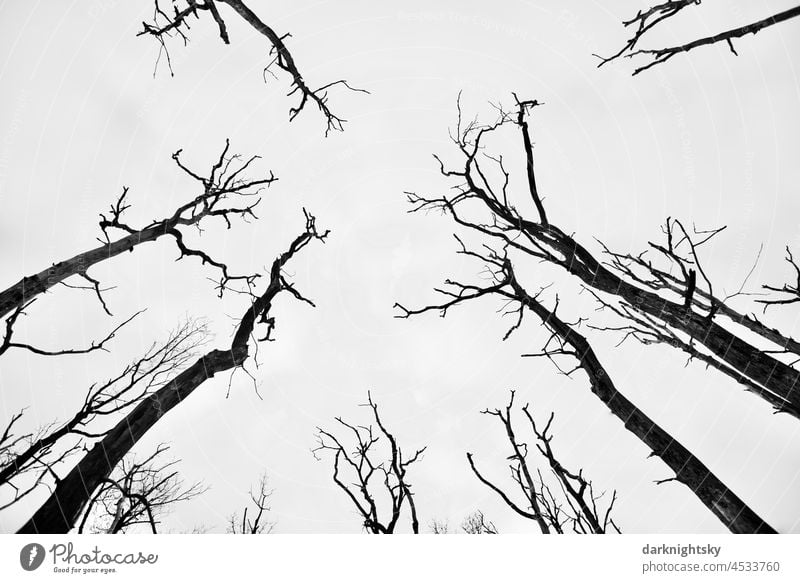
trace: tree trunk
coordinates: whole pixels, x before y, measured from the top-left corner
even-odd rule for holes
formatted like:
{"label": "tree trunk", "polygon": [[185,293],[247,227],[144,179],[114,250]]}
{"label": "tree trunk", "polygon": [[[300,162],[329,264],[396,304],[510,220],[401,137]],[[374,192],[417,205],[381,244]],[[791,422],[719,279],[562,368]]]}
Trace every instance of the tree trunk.
{"label": "tree trunk", "polygon": [[269,282],[263,294],[256,297],[243,314],[235,332],[229,349],[210,351],[151,395],[145,398],[97,442],[64,478],[57,480],[56,487],[50,497],[20,529],[17,533],[66,533],[70,531],[96,488],[109,477],[114,468],[147,431],[202,384],[216,374],[240,366],[248,357],[250,341],[257,323],[264,323],[270,332],[275,320],[269,315],[273,300],[282,291],[289,290],[293,296],[314,305],[285,281],[281,271],[287,262],[312,239],[324,239],[329,232],[317,233],[314,217],[306,213],[306,228],[271,265]]}
{"label": "tree trunk", "polygon": [[21,534],[59,534],[69,532],[77,521],[90,496],[103,481],[108,478],[115,467],[147,431],[167,413],[185,399],[198,387],[217,373],[231,369],[243,362],[247,356],[246,347],[244,351],[214,350],[206,354],[166,385],[141,402],[107,433],[64,478],[58,481],[55,489],[49,498],[17,532]]}
{"label": "tree trunk", "polygon": [[686,485],[715,516],[733,533],[775,533],[776,531],[753,511],[697,458],[687,449],[640,410],[617,390],[610,376],[600,362],[587,340],[526,292],[513,277],[511,283],[517,299],[527,306],[556,334],[566,343],[574,348],[581,367],[589,377],[592,391],[625,426],[628,430],[639,438],[651,451],[653,455],[662,459],[676,474],[674,480]]}
{"label": "tree trunk", "polygon": [[556,262],[589,286],[599,291],[622,298],[635,309],[659,320],[699,342],[717,358],[764,389],[770,395],[758,394],[779,410],[800,418],[800,371],[783,363],[745,341],[721,326],[715,320],[632,284],[624,280],[598,262],[589,251],[552,224],[547,227],[524,220],[523,229],[543,244],[551,247],[565,258]]}
{"label": "tree trunk", "polygon": [[116,256],[126,251],[132,251],[134,247],[142,243],[153,241],[166,234],[168,230],[167,222],[128,235],[116,241],[79,254],[71,258],[55,264],[40,273],[25,277],[19,282],[0,293],[0,318],[8,314],[67,278],[86,272],[92,266],[102,261]]}

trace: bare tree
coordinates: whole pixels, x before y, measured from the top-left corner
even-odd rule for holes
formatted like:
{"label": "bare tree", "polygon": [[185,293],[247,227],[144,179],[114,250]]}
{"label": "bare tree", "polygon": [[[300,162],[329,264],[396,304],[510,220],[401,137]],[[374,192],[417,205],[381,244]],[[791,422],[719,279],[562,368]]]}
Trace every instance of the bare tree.
{"label": "bare tree", "polygon": [[188,320],[171,332],[164,343],[151,345],[144,354],[111,378],[91,386],[76,413],[68,420],[60,424],[55,422],[34,431],[16,435],[14,427],[22,418],[23,412],[14,415],[0,438],[0,486],[12,493],[11,500],[0,503],[0,510],[14,504],[56,475],[55,469],[81,450],[86,441],[103,437],[107,428],[102,426],[104,421],[112,419],[145,399],[186,366],[206,340],[207,330],[203,322]]}
{"label": "bare tree", "polygon": [[[460,526],[460,533],[465,534],[499,534],[495,524],[487,519],[482,511],[477,510],[466,516],[463,520]],[[429,530],[431,534],[453,534],[447,521],[436,519],[429,521]]]}
{"label": "bare tree", "polygon": [[[776,353],[800,356],[800,343],[763,323],[754,316],[739,313],[728,304],[732,296],[722,298],[715,294],[710,277],[701,265],[700,249],[722,229],[706,230],[686,229],[682,222],[669,218],[664,229],[665,243],[650,243],[651,259],[647,254],[615,253],[603,246],[600,260],[574,237],[555,225],[545,213],[534,172],[532,141],[527,118],[540,103],[535,100],[521,100],[515,97],[516,107],[512,111],[496,105],[497,118],[489,124],[463,120],[459,99],[457,128],[452,138],[462,159],[461,165],[448,169],[437,156],[441,174],[453,183],[451,192],[440,197],[407,193],[413,211],[438,210],[452,217],[457,224],[500,245],[527,262],[546,262],[561,268],[577,278],[585,286],[607,298],[605,305],[613,303],[630,324],[646,333],[627,335],[650,344],[667,343],[729,376],[773,406],[776,411],[800,417],[800,371],[776,357]],[[487,139],[506,128],[520,131],[522,151],[526,158],[527,193],[514,196],[509,179],[510,173],[502,156],[489,154]],[[754,334],[771,347],[759,348],[741,336],[742,331],[750,338]],[[532,206],[536,215],[528,219],[522,209]]]}
{"label": "bare tree", "polygon": [[190,500],[206,491],[200,482],[185,486],[175,467],[179,460],[162,461],[162,457],[170,447],[161,443],[154,452],[141,461],[136,461],[134,456],[124,457],[111,476],[103,481],[89,502],[77,530],[79,534],[87,532],[114,534],[125,533],[138,525],[145,525],[153,534],[157,534],[157,528],[161,518],[170,511],[175,504]]}
{"label": "bare tree", "polygon": [[231,44],[226,23],[218,8],[219,3],[227,5],[256,31],[267,39],[270,47],[269,54],[271,60],[264,69],[264,79],[268,75],[275,77],[275,70],[285,73],[291,78],[291,89],[287,95],[299,97],[299,102],[289,110],[289,120],[293,120],[305,107],[308,103],[314,103],[325,118],[327,123],[325,135],[329,134],[331,130],[342,131],[345,120],[332,112],[328,105],[328,91],[332,88],[340,86],[353,91],[367,93],[366,90],[353,88],[343,79],[330,82],[314,89],[308,86],[285,42],[289,34],[280,35],[262,20],[242,0],[172,0],[172,12],[165,11],[161,6],[159,0],[154,0],[153,22],[142,22],[143,27],[139,34],[150,36],[156,39],[159,45],[159,52],[156,67],[163,54],[166,59],[169,70],[173,73],[169,49],[167,44],[170,39],[177,38],[186,46],[191,20],[201,19],[201,14],[207,14],[215,21],[222,43]]}
{"label": "bare tree", "polygon": [[679,54],[688,52],[700,47],[724,42],[733,55],[738,56],[733,41],[758,32],[782,22],[800,16],[800,6],[787,9],[751,23],[708,36],[695,39],[679,45],[656,48],[639,48],[640,43],[654,28],[663,28],[663,22],[674,18],[686,8],[700,5],[702,0],[668,0],[638,11],[634,17],[623,22],[624,27],[634,29],[634,34],[619,51],[608,57],[597,56],[600,60],[599,67],[622,57],[631,58],[642,57],[646,63],[634,69],[633,76],[664,62]]}
{"label": "bare tree", "polygon": [[[368,406],[377,427],[350,424],[339,417],[334,419],[350,439],[337,437],[334,433],[318,428],[317,437],[319,444],[313,451],[315,456],[327,453],[333,457],[333,481],[347,495],[363,520],[363,526],[370,534],[394,534],[404,508],[407,504],[413,533],[419,534],[419,523],[414,495],[407,477],[408,469],[420,459],[426,448],[417,449],[410,457],[406,458],[394,435],[387,430],[379,415],[378,408],[368,392]],[[388,503],[388,514],[383,510]]]}
{"label": "bare tree", "polygon": [[[254,210],[260,202],[262,190],[278,179],[271,173],[266,177],[251,179],[244,174],[259,157],[254,155],[246,159],[230,152],[230,145],[227,140],[225,147],[206,175],[191,169],[181,160],[182,150],[175,151],[172,158],[180,170],[198,184],[199,192],[188,202],[178,207],[171,215],[142,226],[135,226],[125,221],[123,215],[131,208],[127,186],[108,212],[100,215],[101,245],[97,247],[56,263],[36,274],[24,278],[0,293],[0,317],[6,317],[6,331],[0,353],[10,348],[13,324],[36,297],[58,285],[94,291],[105,313],[111,313],[102,295],[104,290],[100,282],[88,274],[88,270],[96,264],[133,250],[140,245],[164,237],[173,239],[179,251],[178,258],[195,257],[219,271],[217,286],[220,296],[231,283],[240,283],[249,286],[255,283],[258,274],[232,274],[225,263],[212,257],[206,250],[190,248],[184,241],[185,231],[190,228],[200,229],[207,222],[217,218],[230,229],[235,218],[246,220],[256,218]],[[89,283],[88,287],[67,283],[67,279],[78,277]],[[112,239],[113,233],[124,233],[121,237]],[[38,353],[49,352],[65,353],[63,351],[33,351]],[[112,338],[118,326],[105,340]],[[103,341],[93,349],[102,348]]]}
{"label": "bare tree", "polygon": [[462,522],[461,528],[464,533],[469,534],[500,534],[495,524],[487,519],[481,510],[478,510],[468,515]]}
{"label": "bare tree", "polygon": [[621,532],[611,517],[612,510],[617,499],[615,490],[611,495],[605,511],[597,507],[605,493],[595,494],[592,482],[584,478],[582,469],[575,473],[567,469],[556,457],[551,446],[553,438],[550,429],[555,416],[551,414],[545,427],[540,430],[537,426],[527,404],[522,409],[536,441],[536,449],[546,461],[558,487],[554,490],[549,484],[536,464],[530,460],[530,447],[516,435],[512,419],[515,392],[511,390],[511,397],[505,409],[483,410],[484,414],[496,417],[501,422],[511,447],[509,469],[513,481],[525,499],[525,508],[512,501],[513,496],[482,475],[478,469],[471,453],[466,454],[472,470],[480,481],[497,493],[510,508],[523,517],[536,521],[543,534],[557,533],[562,534],[569,530],[581,534],[605,534],[609,532]]}
{"label": "bare tree", "polygon": [[[254,210],[259,203],[261,190],[276,180],[272,174],[265,178],[248,179],[245,174],[258,157],[243,158],[230,152],[230,145],[227,141],[225,147],[205,176],[186,166],[180,149],[171,156],[179,169],[200,186],[200,192],[165,218],[153,221],[142,227],[134,226],[123,217],[130,207],[127,187],[108,212],[100,215],[101,246],[62,261],[35,275],[23,278],[20,282],[0,293],[0,315],[5,316],[5,332],[0,348],[0,355],[14,348],[27,350],[38,355],[51,356],[81,354],[107,349],[107,345],[119,331],[142,312],[137,312],[117,326],[104,338],[86,348],[43,349],[30,342],[16,341],[15,326],[39,295],[58,285],[93,292],[105,312],[112,315],[103,293],[110,290],[88,274],[88,270],[98,263],[166,235],[174,239],[179,251],[178,259],[193,256],[217,269],[220,274],[217,286],[220,295],[233,284],[242,284],[250,289],[260,274],[239,275],[230,272],[226,264],[212,257],[207,251],[190,247],[183,241],[186,228],[202,229],[214,216],[231,229],[233,218],[255,219]],[[13,497],[2,505],[13,504],[55,475],[53,469],[84,446],[83,440],[103,437],[105,429],[95,426],[98,419],[110,419],[141,401],[170,377],[180,372],[202,340],[203,327],[188,321],[161,346],[154,345],[139,359],[124,369],[116,376],[89,388],[84,402],[71,419],[60,425],[56,423],[14,436],[14,432],[20,425],[21,413],[12,417],[0,442],[0,485],[13,489]],[[69,283],[71,278],[82,278],[88,285]],[[77,442],[63,444],[66,437],[80,438]],[[22,488],[17,483],[34,475]],[[115,232],[125,233],[120,239],[112,237]]]}
{"label": "bare tree", "polygon": [[[236,513],[230,516],[227,531],[230,534],[270,534],[276,524],[268,519],[267,515],[271,510],[269,501],[274,491],[269,488],[267,473],[262,473],[257,488],[251,488],[249,494],[253,507],[251,512],[249,504],[245,506],[240,519]],[[250,511],[250,517],[247,516]]]}
{"label": "bare tree", "polygon": [[450,530],[449,523],[446,521],[438,519],[432,519],[429,523],[429,530],[431,534],[449,534]]}
{"label": "bare tree", "polygon": [[[271,312],[273,300],[284,291],[296,299],[314,306],[313,302],[304,297],[286,278],[282,269],[292,258],[312,241],[325,239],[329,231],[318,231],[314,217],[305,212],[305,228],[274,261],[269,272],[269,281],[261,295],[248,290],[240,290],[248,297],[249,305],[243,313],[235,330],[230,346],[209,351],[134,407],[92,447],[66,476],[58,480],[52,494],[21,528],[19,533],[67,533],[78,519],[93,493],[109,476],[116,466],[150,428],[206,381],[219,373],[241,368],[250,355],[250,341],[271,340],[276,320]],[[263,328],[263,335],[259,340],[255,335],[258,327]]]}
{"label": "bare tree", "polygon": [[[524,355],[549,358],[563,374],[570,376],[580,370],[588,376],[591,392],[638,438],[651,450],[651,456],[658,456],[675,472],[675,476],[658,482],[678,481],[688,486],[701,502],[734,533],[770,533],[775,531],[750,508],[703,463],[670,434],[652,420],[617,389],[610,374],[599,360],[587,339],[576,330],[576,325],[569,325],[557,316],[558,298],[554,309],[549,309],[541,301],[545,288],[534,294],[530,293],[518,279],[506,248],[501,255],[487,246],[483,254],[468,250],[462,243],[460,253],[482,261],[490,281],[484,286],[446,280],[446,286],[436,291],[447,298],[442,303],[429,305],[419,309],[409,309],[398,305],[403,318],[432,311],[445,315],[451,307],[486,296],[500,297],[505,305],[505,312],[517,316],[504,339],[521,327],[525,314],[531,311],[551,334],[542,351]],[[566,370],[558,364],[558,359],[566,359],[574,365]],[[531,517],[541,517],[540,512],[534,507]]]}

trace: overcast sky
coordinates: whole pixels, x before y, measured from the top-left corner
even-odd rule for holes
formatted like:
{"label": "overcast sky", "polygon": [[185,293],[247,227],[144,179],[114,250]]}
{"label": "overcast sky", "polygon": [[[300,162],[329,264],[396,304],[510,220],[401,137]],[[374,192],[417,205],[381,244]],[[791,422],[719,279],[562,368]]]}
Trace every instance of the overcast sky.
{"label": "overcast sky", "polygon": [[[653,484],[672,475],[590,392],[584,375],[566,380],[546,361],[518,357],[540,348],[544,334],[532,320],[507,342],[500,341],[510,322],[497,313],[501,303],[491,298],[455,309],[444,320],[433,314],[409,320],[395,319],[394,302],[416,307],[434,299],[433,288],[448,276],[477,277],[480,266],[455,259],[452,220],[435,214],[410,216],[403,191],[442,193],[451,185],[439,175],[432,153],[456,160],[449,138],[459,90],[466,112],[488,114],[487,102],[511,102],[511,92],[546,103],[532,117],[537,176],[550,219],[597,252],[596,237],[618,251],[642,251],[668,215],[704,228],[729,225],[702,256],[717,290],[736,291],[764,247],[747,289],[788,279],[783,247],[800,243],[797,218],[800,205],[799,22],[791,21],[737,43],[738,58],[722,46],[702,49],[633,78],[629,60],[598,69],[592,53],[610,54],[628,37],[620,22],[634,14],[643,2],[543,1],[249,1],[252,10],[282,34],[311,87],[342,78],[371,94],[331,91],[330,106],[348,121],[344,132],[324,137],[324,120],[310,108],[289,124],[288,78],[263,79],[268,45],[223,5],[232,43],[224,46],[207,18],[192,27],[189,46],[172,44],[173,78],[162,61],[154,78],[157,43],[135,34],[152,14],[151,2],[0,2],[0,288],[97,244],[97,218],[128,185],[131,223],[144,224],[195,196],[194,185],[176,170],[169,156],[180,147],[193,167],[206,169],[230,137],[233,151],[263,156],[253,173],[273,171],[279,179],[264,196],[258,222],[210,227],[199,240],[240,273],[263,269],[302,228],[304,206],[332,233],[326,244],[309,246],[288,268],[298,288],[317,303],[316,309],[284,297],[274,305],[277,342],[261,345],[257,395],[247,375],[236,374],[227,400],[227,375],[206,383],[148,433],[135,450],[146,455],[160,442],[170,442],[187,481],[203,480],[210,491],[175,510],[165,523],[166,530],[184,531],[201,524],[220,532],[263,470],[270,476],[277,532],[360,532],[360,520],[330,477],[330,464],[313,458],[315,426],[331,427],[334,415],[366,423],[365,394],[370,389],[388,425],[407,448],[429,447],[411,475],[422,523],[448,519],[453,526],[478,507],[505,532],[535,532],[537,526],[513,514],[470,474],[464,453],[471,450],[488,475],[506,481],[507,444],[498,425],[478,411],[505,404],[512,387],[541,419],[556,411],[554,448],[569,466],[583,467],[598,489],[618,489],[617,522],[626,532],[721,532],[724,526],[680,483]],[[70,415],[91,383],[107,377],[188,316],[207,318],[217,347],[229,345],[234,316],[245,308],[243,296],[216,297],[209,270],[190,258],[176,263],[176,246],[163,239],[90,270],[109,287],[110,319],[90,295],[61,287],[36,302],[19,328],[20,336],[50,348],[86,344],[141,307],[148,311],[115,340],[109,353],[51,359],[10,351],[0,361],[0,424],[27,405],[29,428]],[[800,423],[788,416],[773,416],[769,407],[731,380],[668,349],[629,344],[614,348],[619,338],[591,332],[589,338],[622,392],[696,454],[766,520],[782,532],[800,532]],[[789,1],[708,0],[652,38],[672,44],[740,25],[795,4]],[[534,269],[532,286],[554,282],[562,295],[564,317],[594,316],[595,302],[557,271]],[[41,501],[42,495],[0,514],[0,531],[14,531]],[[770,311],[763,318],[786,333],[799,333],[798,310],[791,306]],[[517,151],[518,141],[497,142],[498,153]],[[741,310],[757,310],[747,297],[739,300]]]}

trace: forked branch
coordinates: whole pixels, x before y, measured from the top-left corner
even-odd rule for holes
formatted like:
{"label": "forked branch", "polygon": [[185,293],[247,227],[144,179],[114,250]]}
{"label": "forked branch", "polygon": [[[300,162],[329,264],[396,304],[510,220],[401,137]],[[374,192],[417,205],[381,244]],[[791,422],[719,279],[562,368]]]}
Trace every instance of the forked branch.
{"label": "forked branch", "polygon": [[[610,532],[621,532],[611,516],[617,498],[614,490],[605,509],[598,506],[605,493],[596,494],[591,481],[585,478],[582,470],[571,472],[558,460],[551,446],[553,437],[550,431],[554,417],[552,413],[545,427],[541,429],[537,426],[527,404],[522,409],[535,440],[536,449],[550,469],[550,480],[546,480],[541,470],[532,459],[530,447],[518,438],[512,420],[515,394],[512,390],[510,400],[504,409],[485,410],[481,413],[497,418],[502,425],[510,446],[511,453],[508,468],[517,492],[525,501],[523,506],[512,501],[514,496],[482,475],[477,468],[472,454],[467,454],[468,461],[473,472],[480,481],[496,492],[511,509],[525,518],[535,520],[543,534],[573,532],[581,534],[604,534]],[[555,489],[549,482],[555,480]]]}
{"label": "forked branch", "polygon": [[375,425],[362,426],[349,423],[339,417],[335,418],[343,436],[318,427],[317,434],[318,446],[313,450],[314,456],[327,455],[333,459],[333,481],[347,496],[361,517],[366,531],[373,534],[394,534],[405,507],[407,507],[413,533],[419,534],[419,523],[414,495],[407,474],[410,467],[421,459],[426,447],[416,450],[410,457],[406,457],[394,434],[387,429],[381,418],[376,404],[368,392],[368,401],[364,406],[369,408]]}
{"label": "forked branch", "polygon": [[749,24],[720,32],[706,37],[702,37],[679,45],[659,48],[638,48],[641,41],[658,25],[674,17],[687,7],[700,5],[702,0],[669,0],[640,11],[631,19],[623,22],[623,26],[634,28],[634,34],[619,51],[608,57],[595,56],[600,59],[599,67],[623,57],[630,58],[643,57],[646,63],[634,69],[633,76],[667,61],[677,55],[688,52],[700,47],[724,43],[733,55],[738,56],[733,41],[788,20],[800,16],[800,6],[790,8]]}
{"label": "forked branch", "polygon": [[158,0],[154,0],[155,5],[152,23],[143,22],[139,35],[147,35],[156,39],[159,45],[159,52],[155,67],[163,55],[166,59],[170,73],[174,74],[168,45],[169,39],[176,38],[186,46],[189,40],[190,22],[200,19],[202,13],[208,13],[216,23],[221,40],[226,44],[231,44],[226,24],[217,7],[218,2],[227,5],[257,32],[266,38],[270,46],[269,52],[270,60],[264,70],[265,79],[267,74],[274,76],[273,68],[285,73],[291,78],[291,88],[288,95],[298,97],[298,103],[289,109],[290,122],[310,103],[316,106],[326,120],[326,136],[332,131],[342,131],[346,120],[332,112],[328,104],[328,91],[335,87],[341,87],[357,92],[368,93],[368,91],[350,86],[346,80],[342,79],[327,83],[314,89],[308,86],[285,42],[289,34],[280,35],[262,20],[241,0],[173,0],[173,11],[169,13],[162,9]]}

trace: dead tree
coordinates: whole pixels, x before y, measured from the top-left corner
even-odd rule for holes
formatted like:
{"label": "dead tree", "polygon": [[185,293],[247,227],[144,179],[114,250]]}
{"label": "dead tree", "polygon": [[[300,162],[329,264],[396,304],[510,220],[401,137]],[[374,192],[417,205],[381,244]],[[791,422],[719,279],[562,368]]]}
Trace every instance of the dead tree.
{"label": "dead tree", "polygon": [[487,519],[482,511],[478,510],[468,515],[462,522],[461,529],[466,534],[500,534],[495,524]]}
{"label": "dead tree", "polygon": [[145,525],[153,534],[157,534],[159,521],[174,505],[195,498],[207,490],[200,482],[185,486],[175,467],[179,460],[163,461],[163,456],[170,447],[161,443],[154,452],[141,461],[137,461],[134,456],[123,458],[114,473],[101,484],[89,502],[76,531],[80,534],[89,532],[112,534],[125,533],[138,525]]}
{"label": "dead tree", "polygon": [[[283,271],[285,265],[312,241],[325,239],[329,231],[318,231],[314,217],[306,212],[304,229],[291,243],[287,249],[273,261],[268,276],[268,282],[260,294],[254,293],[251,287],[240,291],[248,297],[249,305],[242,314],[229,346],[209,351],[138,404],[131,410],[93,446],[66,476],[56,481],[56,486],[51,495],[35,513],[20,529],[19,533],[66,533],[72,528],[94,492],[106,480],[117,465],[130,451],[145,433],[207,380],[222,372],[239,370],[250,356],[251,340],[254,346],[260,341],[271,341],[276,319],[271,313],[273,300],[284,291],[296,299],[314,306],[313,302],[303,296],[286,278]],[[256,337],[258,327],[263,329],[263,337]]]}
{"label": "dead tree", "polygon": [[269,75],[276,78],[275,70],[285,73],[291,78],[291,88],[287,96],[298,96],[299,102],[289,110],[289,121],[293,120],[309,103],[315,104],[326,120],[326,137],[331,130],[342,131],[346,120],[333,113],[328,107],[328,91],[332,88],[340,86],[352,91],[369,93],[362,89],[355,89],[342,79],[327,83],[315,89],[308,86],[285,42],[290,34],[280,35],[262,20],[242,0],[172,0],[172,11],[166,11],[161,6],[159,0],[154,0],[154,11],[152,23],[143,22],[139,36],[146,35],[156,39],[159,46],[159,53],[156,62],[156,68],[163,54],[166,59],[168,68],[173,75],[168,43],[172,39],[178,39],[186,46],[189,40],[188,36],[192,21],[201,19],[201,14],[208,14],[214,21],[218,29],[220,38],[224,44],[231,44],[226,23],[217,6],[224,3],[257,32],[266,38],[270,47],[269,51],[270,61],[264,69],[264,79]]}
{"label": "dead tree", "polygon": [[633,59],[639,57],[645,58],[645,63],[634,69],[633,76],[666,61],[679,54],[686,53],[700,47],[713,45],[719,43],[725,43],[733,55],[738,56],[733,41],[744,37],[793,18],[800,16],[800,6],[790,8],[754,22],[705,37],[695,39],[679,45],[657,48],[639,48],[640,43],[654,28],[663,28],[662,22],[675,18],[684,9],[701,4],[701,0],[668,0],[639,11],[634,17],[623,22],[624,27],[634,29],[634,34],[619,51],[608,57],[595,56],[600,59],[599,67],[623,57]]}
{"label": "dead tree", "polygon": [[[659,457],[676,475],[658,483],[677,481],[686,485],[698,498],[727,528],[736,533],[771,533],[775,531],[750,508],[704,464],[676,439],[652,420],[621,393],[617,389],[610,374],[599,360],[587,339],[576,330],[576,325],[570,325],[557,317],[558,298],[554,309],[547,308],[540,300],[545,288],[535,293],[530,293],[517,278],[513,265],[507,253],[512,244],[500,255],[487,246],[482,254],[469,250],[462,244],[459,253],[481,260],[491,280],[485,286],[446,280],[444,287],[436,290],[446,298],[442,303],[429,305],[418,309],[409,309],[397,304],[401,312],[398,316],[404,318],[432,311],[444,316],[451,307],[486,296],[502,298],[506,312],[517,316],[503,339],[521,328],[525,314],[531,311],[551,334],[542,351],[524,355],[546,357],[553,361],[561,372],[569,376],[578,371],[584,372],[588,377],[591,391],[651,452],[651,456]],[[556,362],[564,357],[574,365],[566,370]],[[540,516],[535,507],[531,516]]]}
{"label": "dead tree", "polygon": [[[776,352],[800,356],[800,343],[763,323],[756,316],[739,313],[727,303],[732,296],[722,298],[715,294],[710,277],[701,264],[700,249],[722,229],[707,231],[685,228],[682,222],[668,218],[664,229],[665,241],[650,243],[650,254],[613,253],[605,247],[600,260],[574,237],[554,224],[546,214],[534,173],[534,159],[528,117],[540,103],[535,100],[521,100],[515,97],[516,106],[512,111],[496,105],[497,118],[489,124],[463,120],[459,101],[457,126],[453,138],[462,161],[450,169],[436,156],[442,175],[452,182],[451,193],[440,196],[427,196],[407,192],[413,211],[437,210],[452,217],[457,224],[494,242],[532,263],[546,262],[559,267],[575,277],[585,286],[619,307],[618,315],[636,314],[631,324],[643,333],[630,335],[649,344],[663,342],[682,350],[692,359],[697,359],[729,376],[773,406],[776,411],[800,417],[800,371],[775,356]],[[520,133],[522,150],[526,160],[527,192],[515,195],[509,185],[510,172],[502,156],[490,155],[486,141],[506,128]],[[755,335],[773,348],[759,348],[739,334],[739,329],[749,337]],[[534,216],[524,212],[532,206]]]}
{"label": "dead tree", "polygon": [[511,448],[509,468],[512,480],[525,499],[525,507],[513,502],[513,496],[484,476],[478,469],[471,453],[466,454],[472,471],[480,481],[499,495],[506,504],[519,515],[536,522],[543,534],[563,534],[569,530],[579,534],[605,534],[611,532],[621,533],[611,516],[617,497],[614,490],[604,511],[597,506],[605,493],[595,494],[592,482],[585,478],[582,469],[577,472],[569,471],[556,457],[551,446],[553,438],[550,429],[555,416],[552,412],[545,427],[540,430],[537,426],[527,404],[522,409],[535,439],[536,449],[546,461],[557,486],[554,491],[536,464],[530,460],[531,448],[517,437],[512,419],[515,392],[511,390],[511,397],[505,409],[483,410],[483,414],[496,417],[502,424]]}
{"label": "dead tree", "polygon": [[[227,533],[232,534],[270,534],[274,528],[275,523],[269,520],[267,515],[271,510],[269,501],[274,491],[269,488],[267,473],[262,473],[257,488],[251,488],[249,496],[253,506],[251,511],[250,504],[246,505],[240,518],[237,513],[230,515]],[[250,511],[250,517],[247,516]]]}
{"label": "dead tree", "polygon": [[81,450],[87,440],[102,438],[105,434],[107,421],[116,419],[119,415],[145,399],[188,364],[206,340],[207,330],[203,322],[187,321],[171,332],[164,344],[154,344],[140,357],[111,378],[91,386],[76,413],[64,423],[54,422],[37,430],[15,434],[15,428],[23,417],[23,412],[14,415],[0,438],[0,487],[12,493],[11,500],[0,502],[0,511],[19,501],[40,486],[46,484],[55,473],[54,468],[61,466]]}
{"label": "dead tree", "polygon": [[[412,532],[419,534],[419,523],[414,495],[407,477],[408,468],[421,459],[426,447],[416,450],[411,457],[406,458],[394,435],[387,430],[379,414],[377,406],[369,394],[366,406],[370,408],[377,430],[372,426],[353,425],[338,417],[334,419],[347,437],[339,437],[332,432],[317,428],[318,445],[313,451],[314,455],[328,454],[333,457],[333,481],[348,497],[363,520],[363,526],[370,534],[393,534],[401,517],[404,507],[408,506]],[[388,502],[388,513],[383,512]]]}
{"label": "dead tree", "polygon": [[[499,534],[495,524],[487,519],[482,511],[478,510],[466,516],[459,527],[462,534]],[[431,534],[453,534],[447,521],[435,519],[430,521],[429,526],[429,530]]]}
{"label": "dead tree", "polygon": [[[262,190],[278,179],[271,173],[267,177],[252,179],[245,177],[246,172],[259,157],[242,158],[239,154],[230,154],[230,145],[227,140],[225,147],[206,175],[189,168],[181,158],[182,150],[175,151],[172,158],[180,170],[197,183],[199,193],[168,216],[141,226],[135,226],[127,222],[123,216],[131,207],[128,197],[129,188],[125,187],[117,200],[106,213],[100,215],[99,225],[102,233],[99,246],[54,264],[36,274],[26,277],[0,293],[0,317],[6,317],[4,342],[0,347],[1,353],[14,345],[11,340],[14,323],[27,307],[41,294],[60,284],[67,287],[91,290],[97,297],[104,311],[112,314],[103,296],[104,289],[99,281],[89,275],[88,271],[96,264],[133,250],[142,244],[165,237],[174,241],[179,253],[177,259],[195,257],[220,272],[217,286],[220,296],[230,284],[254,285],[258,274],[232,274],[224,262],[214,258],[207,250],[191,248],[184,241],[184,233],[192,228],[201,230],[205,224],[215,219],[231,228],[233,219],[247,220],[256,218],[255,209],[260,202]],[[68,284],[67,280],[81,278],[87,285]],[[100,349],[118,328],[92,349]],[[62,354],[66,351],[33,351],[39,354],[46,352]]]}

